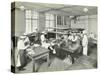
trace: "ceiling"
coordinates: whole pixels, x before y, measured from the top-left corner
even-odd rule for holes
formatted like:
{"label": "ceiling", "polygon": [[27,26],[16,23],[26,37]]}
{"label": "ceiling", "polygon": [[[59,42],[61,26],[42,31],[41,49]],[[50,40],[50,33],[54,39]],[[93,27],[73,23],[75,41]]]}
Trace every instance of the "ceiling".
{"label": "ceiling", "polygon": [[[85,6],[73,5],[59,4],[55,4],[41,3],[37,3],[23,2],[16,2],[15,4],[15,8],[16,6],[17,8],[21,6],[24,6],[26,10],[27,9],[36,10],[39,12],[46,12],[55,14],[59,14],[72,15],[96,15],[97,13],[97,7],[95,6]],[[84,12],[83,9],[86,8],[89,10],[86,12]]]}

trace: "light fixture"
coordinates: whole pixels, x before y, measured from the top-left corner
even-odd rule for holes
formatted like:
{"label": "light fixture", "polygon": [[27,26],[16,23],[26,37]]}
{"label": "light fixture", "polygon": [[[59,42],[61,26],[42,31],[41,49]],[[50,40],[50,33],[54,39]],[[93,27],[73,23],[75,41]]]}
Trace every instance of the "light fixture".
{"label": "light fixture", "polygon": [[68,17],[72,19],[74,17],[75,16],[70,16]]}
{"label": "light fixture", "polygon": [[23,6],[18,7],[21,9],[19,10],[23,10],[21,11],[25,10],[25,7]]}
{"label": "light fixture", "polygon": [[83,10],[85,13],[88,12],[88,8],[84,8]]}
{"label": "light fixture", "polygon": [[12,8],[11,7],[11,11],[12,11],[16,9],[23,11],[25,10],[25,7],[23,6],[17,6]]}

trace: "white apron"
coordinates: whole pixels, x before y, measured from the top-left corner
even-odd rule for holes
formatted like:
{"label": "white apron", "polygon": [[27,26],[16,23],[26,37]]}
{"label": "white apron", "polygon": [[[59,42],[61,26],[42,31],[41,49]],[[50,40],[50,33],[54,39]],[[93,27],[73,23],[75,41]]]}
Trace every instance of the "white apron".
{"label": "white apron", "polygon": [[87,55],[88,51],[88,39],[86,35],[85,34],[82,41],[83,51],[83,55]]}
{"label": "white apron", "polygon": [[83,47],[83,55],[87,55],[88,51],[88,46],[87,45]]}
{"label": "white apron", "polygon": [[21,65],[20,56],[19,52],[20,50],[25,48],[24,41],[20,40],[19,39],[17,46],[18,46],[16,52],[16,67],[22,66]]}
{"label": "white apron", "polygon": [[20,54],[18,54],[17,58],[17,62],[16,67],[20,67],[21,65],[20,58]]}

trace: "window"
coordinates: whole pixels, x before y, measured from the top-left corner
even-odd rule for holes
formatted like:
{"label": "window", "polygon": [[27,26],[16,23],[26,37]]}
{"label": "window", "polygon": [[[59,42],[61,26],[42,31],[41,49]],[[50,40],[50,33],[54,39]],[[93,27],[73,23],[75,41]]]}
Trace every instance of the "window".
{"label": "window", "polygon": [[32,14],[32,27],[33,25],[32,29],[33,27],[32,32],[34,32],[38,27],[38,20],[39,22],[38,18],[39,20],[38,16],[39,18],[39,13],[35,11],[33,11]]}
{"label": "window", "polygon": [[26,12],[25,16],[26,14],[26,33],[30,33],[31,31],[31,10],[26,10],[25,14]]}
{"label": "window", "polygon": [[26,23],[26,33],[30,33],[31,31],[31,20],[28,20],[27,18]]}
{"label": "window", "polygon": [[48,30],[49,31],[53,30],[48,28],[53,27],[54,27],[54,16],[55,15],[46,13],[45,15],[46,17],[45,26]]}
{"label": "window", "polygon": [[62,17],[61,16],[57,16],[57,25],[62,25],[63,21],[62,23]]}
{"label": "window", "polygon": [[64,20],[64,25],[67,25],[66,20],[67,22],[67,17],[65,15]]}
{"label": "window", "polygon": [[67,16],[57,16],[57,25],[67,25]]}
{"label": "window", "polygon": [[26,33],[30,33],[35,31],[38,26],[38,16],[39,16],[38,12],[30,10],[26,10],[25,12],[26,24]]}

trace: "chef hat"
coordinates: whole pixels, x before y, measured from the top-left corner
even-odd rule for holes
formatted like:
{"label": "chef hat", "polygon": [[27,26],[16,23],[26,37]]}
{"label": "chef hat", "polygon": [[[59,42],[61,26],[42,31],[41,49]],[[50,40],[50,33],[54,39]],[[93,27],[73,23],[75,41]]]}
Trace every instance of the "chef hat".
{"label": "chef hat", "polygon": [[46,34],[46,32],[44,31],[41,32],[44,34]]}
{"label": "chef hat", "polygon": [[21,39],[23,39],[27,36],[21,35],[23,36],[20,36]]}
{"label": "chef hat", "polygon": [[22,34],[25,36],[29,34],[27,33]]}
{"label": "chef hat", "polygon": [[84,29],[83,34],[87,34],[87,31],[85,30]]}

